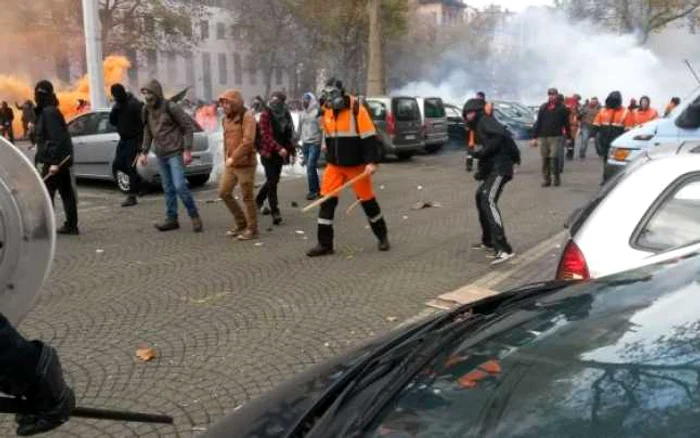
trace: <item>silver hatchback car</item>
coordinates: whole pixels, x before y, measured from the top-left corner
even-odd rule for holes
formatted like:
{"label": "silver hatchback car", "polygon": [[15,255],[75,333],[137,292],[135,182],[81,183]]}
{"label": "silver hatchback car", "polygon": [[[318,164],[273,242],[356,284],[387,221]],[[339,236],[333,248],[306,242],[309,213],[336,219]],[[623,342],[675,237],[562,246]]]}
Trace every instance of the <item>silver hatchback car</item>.
{"label": "silver hatchback car", "polygon": [[657,254],[694,243],[700,242],[700,141],[647,151],[607,182],[590,202],[573,214],[568,223],[569,238],[560,260],[557,275],[557,279],[583,279],[596,278],[625,270],[641,260]]}
{"label": "silver hatchback car", "polygon": [[[114,181],[122,192],[128,192],[130,183],[127,175],[119,171],[115,171],[112,166],[119,138],[116,128],[109,123],[109,109],[99,109],[76,116],[68,124],[68,130],[71,136],[74,148],[73,167],[74,174],[78,178]],[[209,179],[213,169],[213,155],[210,148],[208,134],[193,120],[195,131],[192,155],[193,159],[192,163],[186,167],[186,176],[190,185],[195,186],[204,185]],[[145,167],[139,166],[137,170],[147,184],[160,184],[160,176],[156,157],[151,150],[148,163]]]}

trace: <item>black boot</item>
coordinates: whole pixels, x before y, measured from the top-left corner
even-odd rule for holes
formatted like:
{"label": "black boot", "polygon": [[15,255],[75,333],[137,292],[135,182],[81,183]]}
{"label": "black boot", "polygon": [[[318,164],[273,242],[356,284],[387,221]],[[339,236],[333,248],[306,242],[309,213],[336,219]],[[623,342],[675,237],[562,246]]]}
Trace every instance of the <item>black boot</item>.
{"label": "black boot", "polygon": [[279,211],[277,211],[272,213],[272,220],[274,225],[280,225],[282,221],[282,219]]}
{"label": "black boot", "polygon": [[166,231],[176,230],[180,228],[179,223],[177,219],[168,218],[164,222],[154,224],[155,228],[162,232],[168,232]]}
{"label": "black boot", "polygon": [[555,187],[557,187],[561,185],[561,181],[560,174],[561,173],[560,164],[557,159],[552,159],[551,171],[553,175],[553,183]]}
{"label": "black boot", "polygon": [[79,230],[77,226],[69,226],[68,224],[64,224],[62,227],[57,230],[57,234],[66,235],[80,235]]}
{"label": "black boot", "polygon": [[326,247],[319,244],[316,245],[316,246],[311,249],[307,251],[307,256],[310,257],[317,257],[335,254],[333,248]]}
{"label": "black boot", "polygon": [[551,185],[552,172],[551,161],[553,161],[549,158],[545,158],[543,162],[542,168],[543,180],[542,187],[550,187]]}
{"label": "black boot", "polygon": [[338,198],[332,198],[321,204],[319,213],[317,233],[318,244],[307,252],[307,256],[314,257],[329,255],[334,254],[333,244],[334,236],[333,221],[335,209],[338,203]]}
{"label": "black boot", "polygon": [[123,207],[128,207],[133,206],[139,204],[135,195],[129,195],[126,199],[121,205]]}

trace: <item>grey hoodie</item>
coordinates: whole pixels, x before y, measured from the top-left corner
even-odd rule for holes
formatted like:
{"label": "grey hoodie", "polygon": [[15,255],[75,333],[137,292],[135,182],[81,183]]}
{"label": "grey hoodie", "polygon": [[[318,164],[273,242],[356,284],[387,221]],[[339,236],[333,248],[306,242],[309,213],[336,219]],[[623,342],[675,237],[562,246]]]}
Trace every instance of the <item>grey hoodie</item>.
{"label": "grey hoodie", "polygon": [[309,107],[301,112],[299,118],[299,130],[302,143],[307,144],[321,144],[322,140],[322,131],[319,122],[319,108],[315,98],[312,93],[306,93],[311,96]]}
{"label": "grey hoodie", "polygon": [[186,150],[191,150],[193,145],[194,127],[192,120],[179,105],[174,104],[164,98],[161,84],[156,80],[152,80],[142,88],[156,95],[158,99],[154,107],[144,106],[144,133],[142,153],[148,153],[153,143],[155,150],[155,154],[160,158],[167,158],[181,154]]}

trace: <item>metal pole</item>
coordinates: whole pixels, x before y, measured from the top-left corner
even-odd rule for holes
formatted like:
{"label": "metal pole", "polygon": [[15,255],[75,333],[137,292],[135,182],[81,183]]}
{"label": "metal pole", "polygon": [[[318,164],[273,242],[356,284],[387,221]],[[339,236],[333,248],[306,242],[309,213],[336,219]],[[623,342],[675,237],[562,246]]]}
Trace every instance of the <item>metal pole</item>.
{"label": "metal pole", "polygon": [[90,103],[92,108],[103,108],[107,106],[107,101],[105,93],[103,63],[102,46],[99,17],[98,13],[99,9],[99,0],[82,0],[83,18],[86,48],[86,57],[90,95]]}

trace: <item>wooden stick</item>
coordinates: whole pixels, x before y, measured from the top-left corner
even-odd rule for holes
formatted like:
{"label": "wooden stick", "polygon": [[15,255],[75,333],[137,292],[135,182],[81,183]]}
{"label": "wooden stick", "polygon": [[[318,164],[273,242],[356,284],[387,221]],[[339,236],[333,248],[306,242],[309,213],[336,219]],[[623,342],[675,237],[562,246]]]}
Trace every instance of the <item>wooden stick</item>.
{"label": "wooden stick", "polygon": [[321,205],[321,204],[334,197],[342,191],[365,177],[369,176],[369,173],[364,172],[359,175],[351,179],[341,186],[337,188],[323,197],[308,205],[302,209],[303,213],[307,212],[312,209]]}
{"label": "wooden stick", "polygon": [[350,205],[346,211],[346,215],[349,215],[355,207],[361,203],[361,199],[357,199],[354,203]]}
{"label": "wooden stick", "polygon": [[[61,167],[66,164],[71,157],[71,155],[67,155],[58,165],[59,169],[59,171]],[[54,176],[50,173],[46,174],[43,179],[44,182],[48,180],[51,176]]]}

